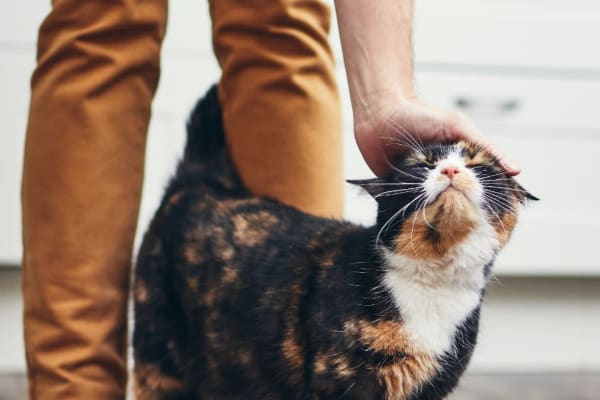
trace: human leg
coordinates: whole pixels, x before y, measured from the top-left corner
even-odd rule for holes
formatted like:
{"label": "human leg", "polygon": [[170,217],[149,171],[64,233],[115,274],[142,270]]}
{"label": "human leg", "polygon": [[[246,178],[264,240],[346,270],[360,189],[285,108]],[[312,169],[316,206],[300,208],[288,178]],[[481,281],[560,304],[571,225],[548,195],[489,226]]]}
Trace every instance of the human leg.
{"label": "human leg", "polygon": [[150,104],[157,84],[159,51],[165,27],[166,0],[122,1],[93,1],[57,0],[39,31],[38,64],[32,78],[32,92],[25,155],[22,192],[24,253],[23,264],[24,322],[31,399],[124,399],[126,376],[125,350],[127,298],[132,247],[139,205],[143,171],[145,136],[150,113]]}
{"label": "human leg", "polygon": [[343,185],[340,105],[334,73],[333,57],[327,39],[329,28],[330,11],[323,2],[316,0],[267,0],[248,2],[240,0],[210,0],[213,25],[213,45],[223,73],[219,88],[224,117],[224,125],[231,154],[246,185],[256,194],[269,196],[308,212],[324,216],[341,217],[343,208]]}

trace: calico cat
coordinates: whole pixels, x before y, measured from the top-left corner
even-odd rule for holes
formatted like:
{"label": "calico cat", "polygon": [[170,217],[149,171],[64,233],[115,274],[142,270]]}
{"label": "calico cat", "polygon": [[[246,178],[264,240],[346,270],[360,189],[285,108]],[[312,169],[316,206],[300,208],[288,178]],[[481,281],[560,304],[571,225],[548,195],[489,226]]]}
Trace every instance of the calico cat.
{"label": "calico cat", "polygon": [[333,399],[440,400],[453,390],[469,361],[476,342],[482,297],[496,254],[506,244],[515,225],[520,204],[535,198],[501,170],[495,159],[480,147],[464,143],[424,147],[408,138],[413,151],[395,164],[387,178],[355,181],[378,201],[377,225],[364,227],[341,221],[312,216],[272,200],[251,195],[241,183],[227,152],[215,87],[197,104],[188,124],[188,139],[184,156],[143,241],[137,262],[134,288],[135,308],[135,390],[138,399],[264,400]]}

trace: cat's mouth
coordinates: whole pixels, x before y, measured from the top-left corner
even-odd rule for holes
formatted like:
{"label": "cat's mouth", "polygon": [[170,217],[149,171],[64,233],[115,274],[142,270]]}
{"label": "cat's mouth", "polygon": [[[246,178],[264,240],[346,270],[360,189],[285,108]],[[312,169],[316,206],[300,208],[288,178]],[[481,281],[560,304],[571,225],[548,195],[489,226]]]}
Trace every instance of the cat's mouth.
{"label": "cat's mouth", "polygon": [[453,183],[450,183],[442,192],[442,193],[450,191],[454,191],[459,193],[466,197],[468,197],[467,193],[462,189]]}
{"label": "cat's mouth", "polygon": [[468,194],[462,189],[456,185],[451,182],[447,187],[439,192],[429,203],[430,204],[436,203],[436,202],[441,200],[444,201],[451,201],[456,199],[467,200],[471,200]]}

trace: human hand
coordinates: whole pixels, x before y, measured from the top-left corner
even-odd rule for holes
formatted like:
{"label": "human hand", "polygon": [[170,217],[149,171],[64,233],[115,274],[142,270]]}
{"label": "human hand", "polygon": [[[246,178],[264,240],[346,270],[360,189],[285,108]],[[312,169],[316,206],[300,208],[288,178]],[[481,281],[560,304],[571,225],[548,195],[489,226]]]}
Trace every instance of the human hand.
{"label": "human hand", "polygon": [[436,143],[449,143],[464,140],[481,145],[495,156],[508,175],[513,176],[520,174],[520,169],[512,164],[477,128],[469,118],[461,113],[441,110],[424,103],[415,97],[406,99],[395,99],[391,101],[383,101],[355,121],[355,138],[358,146],[367,164],[376,175],[380,177],[388,173],[391,168],[389,161],[401,157],[410,150],[411,143],[424,145]]}

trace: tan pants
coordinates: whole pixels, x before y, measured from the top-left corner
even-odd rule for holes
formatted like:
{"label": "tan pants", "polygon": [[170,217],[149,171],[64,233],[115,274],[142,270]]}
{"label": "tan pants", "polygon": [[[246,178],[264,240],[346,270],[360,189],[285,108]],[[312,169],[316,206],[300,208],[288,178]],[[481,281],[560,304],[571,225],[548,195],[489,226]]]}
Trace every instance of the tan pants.
{"label": "tan pants", "polygon": [[[145,138],[151,103],[159,75],[159,52],[165,29],[166,0],[53,0],[53,8],[39,32],[38,65],[33,76],[22,191],[24,240],[23,283],[25,310],[25,334],[31,399],[123,399],[126,380],[126,317],[132,243],[138,213],[143,171]],[[341,127],[332,56],[328,46],[329,10],[317,0],[212,0],[211,5],[215,50],[223,71],[220,91],[229,146],[244,181],[254,192],[271,196],[315,214],[339,216],[342,210]]]}

